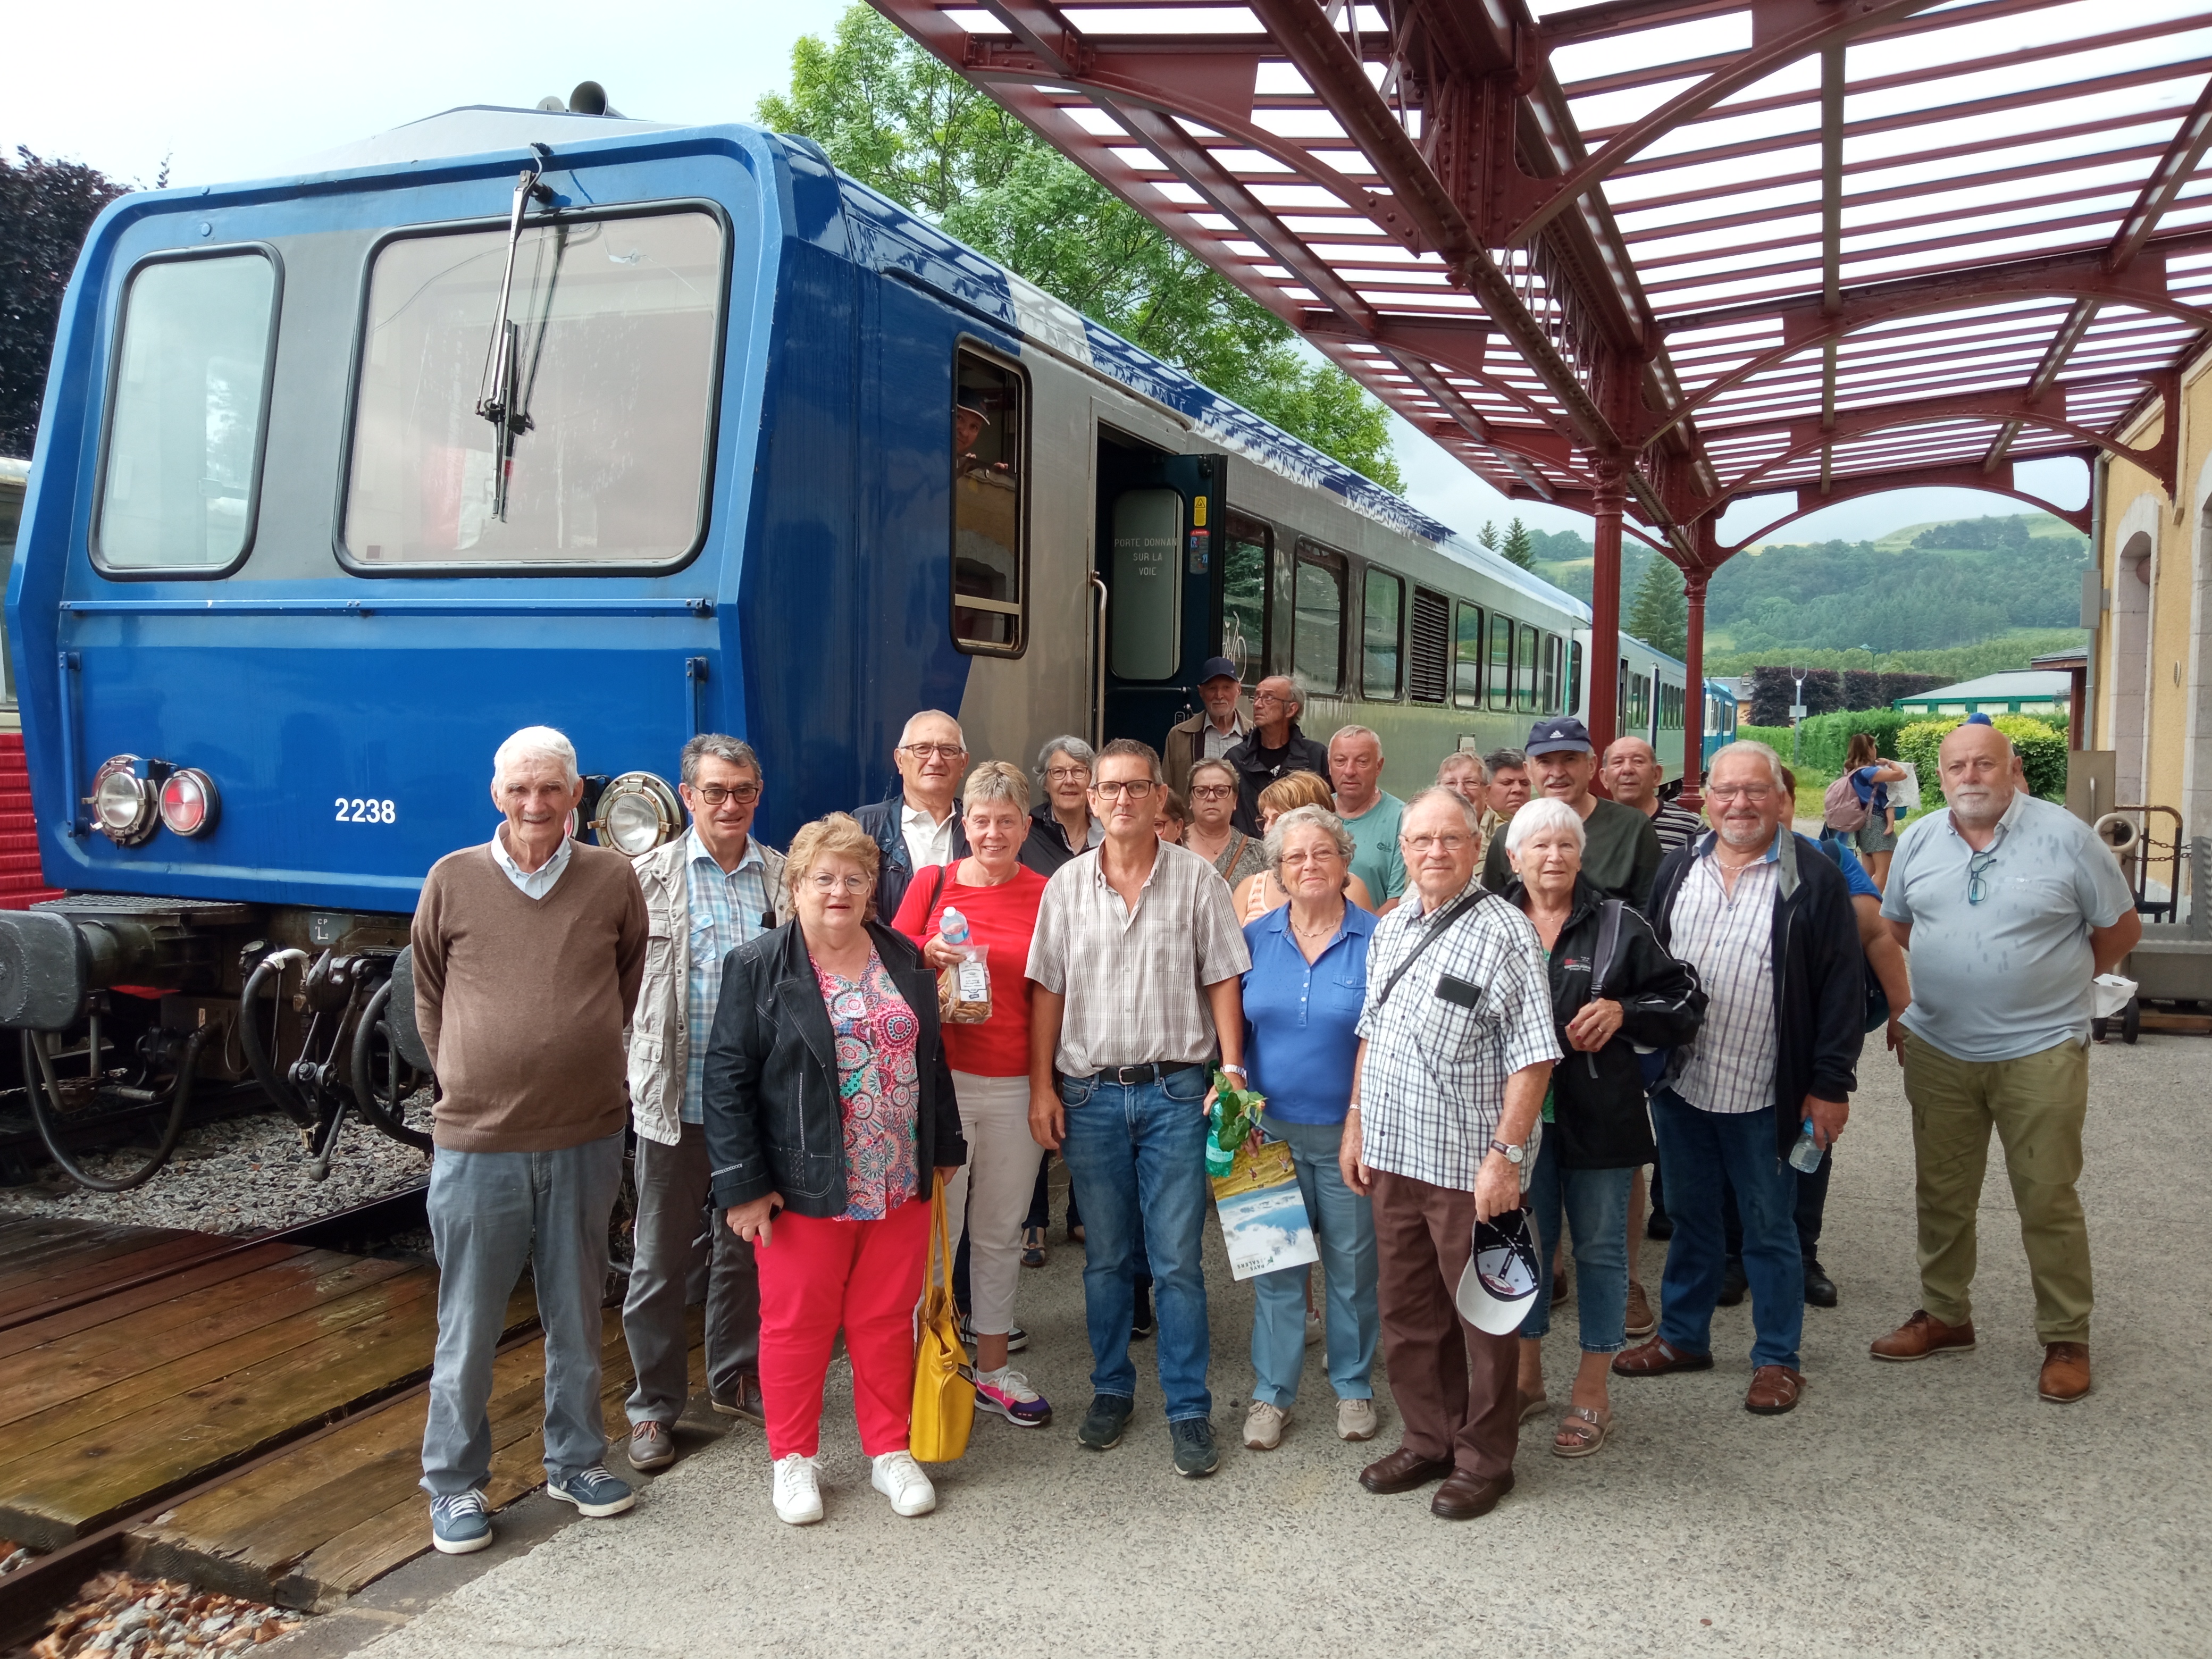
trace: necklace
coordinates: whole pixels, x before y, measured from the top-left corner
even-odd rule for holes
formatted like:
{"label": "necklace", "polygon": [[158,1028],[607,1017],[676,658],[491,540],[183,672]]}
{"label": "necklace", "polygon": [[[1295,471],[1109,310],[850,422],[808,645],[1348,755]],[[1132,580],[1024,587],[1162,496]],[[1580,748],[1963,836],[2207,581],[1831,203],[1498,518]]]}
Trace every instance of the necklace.
{"label": "necklace", "polygon": [[1298,927],[1294,916],[1291,920],[1291,927],[1294,933],[1301,938],[1316,938],[1332,934],[1340,928],[1345,919],[1343,911],[1340,910],[1335,920],[1316,928],[1310,929]]}

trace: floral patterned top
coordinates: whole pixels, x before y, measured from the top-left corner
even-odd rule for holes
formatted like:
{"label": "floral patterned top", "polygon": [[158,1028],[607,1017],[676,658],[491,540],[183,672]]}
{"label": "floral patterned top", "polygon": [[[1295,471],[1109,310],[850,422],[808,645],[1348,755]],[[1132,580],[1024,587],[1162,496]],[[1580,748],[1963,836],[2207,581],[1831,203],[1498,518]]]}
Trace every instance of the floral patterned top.
{"label": "floral patterned top", "polygon": [[848,1202],[841,1219],[878,1220],[921,1192],[917,1131],[920,1092],[917,1059],[920,1021],[902,996],[873,950],[859,979],[849,979],[815,963],[814,970],[833,1029],[844,1140]]}

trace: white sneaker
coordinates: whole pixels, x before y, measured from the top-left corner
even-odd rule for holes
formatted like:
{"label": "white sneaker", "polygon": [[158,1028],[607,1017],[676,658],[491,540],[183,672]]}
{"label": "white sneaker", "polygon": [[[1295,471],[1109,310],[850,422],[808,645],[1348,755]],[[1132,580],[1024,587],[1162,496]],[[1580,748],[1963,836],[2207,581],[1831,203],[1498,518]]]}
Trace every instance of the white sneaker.
{"label": "white sneaker", "polygon": [[902,1516],[918,1516],[933,1511],[936,1504],[936,1494],[932,1483],[908,1451],[899,1450],[875,1456],[871,1480],[874,1489],[890,1498],[894,1512]]}
{"label": "white sneaker", "polygon": [[1273,1449],[1279,1445],[1289,1416],[1288,1413],[1267,1402],[1255,1400],[1249,1407],[1243,1432],[1243,1443],[1251,1449]]}
{"label": "white sneaker", "polygon": [[781,1521],[794,1526],[818,1522],[824,1515],[819,1488],[817,1460],[793,1453],[777,1461],[773,1468],[773,1497],[775,1511]]}
{"label": "white sneaker", "polygon": [[1378,1430],[1378,1419],[1373,1401],[1364,1398],[1345,1398],[1339,1401],[1337,1406],[1337,1431],[1340,1438],[1348,1442],[1364,1441],[1374,1437]]}

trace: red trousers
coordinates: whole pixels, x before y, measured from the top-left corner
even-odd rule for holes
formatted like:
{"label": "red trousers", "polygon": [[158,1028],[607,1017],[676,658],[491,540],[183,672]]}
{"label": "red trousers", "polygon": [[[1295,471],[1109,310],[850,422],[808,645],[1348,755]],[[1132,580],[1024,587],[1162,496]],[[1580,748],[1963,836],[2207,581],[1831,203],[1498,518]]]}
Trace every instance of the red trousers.
{"label": "red trousers", "polygon": [[811,1218],[784,1212],[774,1218],[769,1243],[756,1245],[760,1302],[759,1370],[771,1457],[817,1455],[825,1377],[836,1334],[842,1326],[854,1375],[854,1407],[862,1448],[871,1457],[908,1448],[915,1364],[914,1319],[929,1249],[931,1204],[915,1198],[877,1221]]}

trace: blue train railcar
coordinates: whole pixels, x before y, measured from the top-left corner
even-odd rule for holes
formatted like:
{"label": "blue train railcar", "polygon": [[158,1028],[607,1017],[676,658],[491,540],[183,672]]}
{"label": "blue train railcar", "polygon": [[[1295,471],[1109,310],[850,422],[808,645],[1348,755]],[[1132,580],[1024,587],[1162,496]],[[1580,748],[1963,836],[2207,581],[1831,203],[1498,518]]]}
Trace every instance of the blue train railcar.
{"label": "blue train railcar", "polygon": [[1718,749],[1735,739],[1739,717],[1739,701],[1734,690],[1724,682],[1709,678],[1704,683],[1705,702],[1702,744],[1703,764],[1708,769]]}
{"label": "blue train railcar", "polygon": [[[1680,781],[1684,750],[1686,665],[1632,635],[1620,635],[1616,693],[1615,732],[1618,736],[1641,736],[1651,744],[1667,781]],[[1580,665],[1589,648],[1590,635],[1586,629],[1576,635],[1577,711],[1580,713]]]}
{"label": "blue train railcar", "polygon": [[544,721],[571,736],[592,785],[577,831],[640,854],[682,829],[672,780],[680,744],[704,729],[744,735],[763,757],[765,837],[885,793],[903,720],[927,706],[957,713],[975,755],[1025,760],[1053,733],[1159,738],[1195,703],[1195,668],[1212,653],[1304,683],[1310,732],[1357,720],[1384,734],[1390,784],[1409,790],[1450,750],[1513,742],[1571,698],[1571,638],[1588,609],[1086,319],[833,169],[814,145],[738,126],[687,127],[557,112],[473,108],[419,121],[270,181],[125,197],[94,224],[64,303],[7,608],[46,880],[68,896],[0,921],[0,1023],[24,1033],[27,1063],[67,1057],[147,1093],[190,1074],[258,1080],[325,1146],[349,1102],[389,1129],[413,1049],[400,947],[428,865],[490,833],[489,756],[511,730]]}

